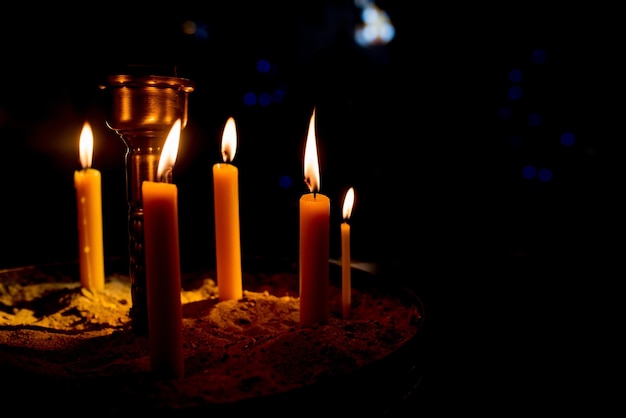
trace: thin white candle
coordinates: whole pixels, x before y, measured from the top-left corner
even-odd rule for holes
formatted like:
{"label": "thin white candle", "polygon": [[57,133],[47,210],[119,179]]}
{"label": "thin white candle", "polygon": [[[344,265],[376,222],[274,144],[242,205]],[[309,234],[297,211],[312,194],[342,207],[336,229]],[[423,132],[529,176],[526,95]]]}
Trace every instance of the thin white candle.
{"label": "thin white candle", "polygon": [[348,222],[352,212],[355,199],[354,190],[351,186],[346,193],[342,209],[343,221],[341,225],[342,273],[342,312],[343,318],[349,318],[351,307],[351,263],[350,240],[350,226]]}

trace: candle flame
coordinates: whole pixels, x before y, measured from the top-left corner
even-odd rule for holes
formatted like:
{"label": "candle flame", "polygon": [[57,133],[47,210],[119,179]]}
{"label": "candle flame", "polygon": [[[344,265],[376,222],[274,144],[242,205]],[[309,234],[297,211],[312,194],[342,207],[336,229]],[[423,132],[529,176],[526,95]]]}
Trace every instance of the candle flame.
{"label": "candle flame", "polygon": [[318,158],[317,151],[315,131],[315,108],[310,119],[305,149],[304,162],[304,180],[308,187],[310,192],[315,193],[320,191],[320,179]]}
{"label": "candle flame", "polygon": [[161,179],[165,175],[172,169],[176,160],[178,151],[181,129],[181,120],[177,119],[173,125],[164,143],[159,161],[157,172],[157,179]]}
{"label": "candle flame", "polygon": [[233,117],[229,117],[225,125],[222,138],[221,152],[222,152],[223,161],[227,163],[232,162],[234,158],[236,152],[237,146],[237,134],[235,121]]}
{"label": "candle flame", "polygon": [[355,199],[354,191],[354,187],[350,187],[346,193],[344,200],[342,214],[343,214],[343,218],[346,222],[351,216]]}
{"label": "candle flame", "polygon": [[92,164],[93,152],[93,133],[89,123],[86,121],[81,132],[79,144],[79,153],[81,165],[83,169],[90,168]]}

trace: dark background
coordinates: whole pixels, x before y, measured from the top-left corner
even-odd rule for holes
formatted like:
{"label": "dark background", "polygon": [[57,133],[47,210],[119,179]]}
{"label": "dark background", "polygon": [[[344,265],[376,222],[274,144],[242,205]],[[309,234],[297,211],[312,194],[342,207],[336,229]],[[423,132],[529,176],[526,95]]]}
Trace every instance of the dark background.
{"label": "dark background", "polygon": [[[389,14],[397,34],[389,44],[364,49],[353,42],[352,30],[359,21],[358,9],[351,1],[324,1],[309,5],[256,2],[226,2],[196,6],[183,2],[162,10],[101,5],[88,12],[68,6],[31,10],[20,6],[0,18],[2,52],[0,110],[2,209],[0,220],[0,268],[77,259],[77,247],[73,171],[79,168],[78,139],[85,120],[94,127],[94,167],[102,171],[106,257],[127,255],[127,215],[123,143],[106,125],[101,85],[108,75],[125,72],[129,65],[149,65],[194,81],[196,89],[189,95],[189,123],[183,134],[173,178],[179,187],[180,239],[182,268],[214,263],[211,166],[220,159],[221,132],[228,115],[236,117],[240,145],[234,162],[240,170],[242,248],[245,254],[298,257],[298,198],[307,191],[302,179],[303,150],[311,110],[317,108],[322,193],[331,198],[331,257],[339,257],[339,222],[345,189],[355,186],[356,204],[351,221],[354,260],[378,263],[387,280],[398,280],[418,293],[428,309],[429,372],[418,408],[463,406],[484,411],[510,404],[530,410],[557,386],[588,388],[596,370],[571,359],[590,356],[579,348],[581,339],[604,337],[604,314],[613,310],[610,287],[618,280],[615,261],[621,259],[618,210],[623,188],[617,180],[622,164],[619,148],[624,132],[617,129],[622,114],[621,27],[612,10],[546,10],[529,4],[494,8],[426,6],[387,1],[375,3]],[[282,92],[282,99],[267,106],[243,104],[244,93]],[[522,176],[525,165],[549,169],[553,176],[547,181]],[[193,20],[205,37],[184,34],[182,24]],[[255,66],[261,58],[270,62],[270,73],[258,73]],[[575,134],[571,147],[558,142],[565,131]],[[511,87],[522,88],[518,100],[508,96]],[[529,125],[530,114],[542,116],[539,126]],[[283,175],[293,181],[288,188],[278,184]],[[570,403],[569,396],[559,395],[554,403]],[[522,72],[520,80],[509,78],[516,69]],[[533,61],[538,52],[546,55],[544,62]],[[432,400],[446,393],[449,399],[441,403]]]}

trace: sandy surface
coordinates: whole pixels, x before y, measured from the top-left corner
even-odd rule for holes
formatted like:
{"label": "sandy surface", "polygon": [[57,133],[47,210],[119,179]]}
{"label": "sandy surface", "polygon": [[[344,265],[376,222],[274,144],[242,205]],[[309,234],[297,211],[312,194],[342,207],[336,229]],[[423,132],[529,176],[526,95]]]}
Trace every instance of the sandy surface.
{"label": "sandy surface", "polygon": [[[139,336],[132,332],[128,315],[131,304],[129,276],[121,274],[108,274],[104,291],[86,291],[70,276],[60,271],[33,269],[0,272],[0,370],[5,377],[3,393],[17,400],[36,391],[51,407],[65,405],[67,398],[77,405],[96,405],[107,414],[127,410],[129,404],[140,410],[185,411],[237,404],[247,400],[280,399],[280,395],[350,376],[395,352],[414,338],[422,323],[423,316],[419,306],[402,297],[390,296],[370,287],[366,292],[354,288],[351,318],[343,319],[340,312],[340,289],[331,285],[330,316],[329,324],[306,327],[299,326],[299,300],[297,296],[297,276],[292,272],[260,276],[247,274],[244,278],[244,295],[241,300],[218,302],[216,284],[210,271],[184,276],[182,293],[185,378],[169,380],[155,378],[150,372],[149,343],[147,336]],[[105,404],[97,401],[104,392],[108,395]]]}

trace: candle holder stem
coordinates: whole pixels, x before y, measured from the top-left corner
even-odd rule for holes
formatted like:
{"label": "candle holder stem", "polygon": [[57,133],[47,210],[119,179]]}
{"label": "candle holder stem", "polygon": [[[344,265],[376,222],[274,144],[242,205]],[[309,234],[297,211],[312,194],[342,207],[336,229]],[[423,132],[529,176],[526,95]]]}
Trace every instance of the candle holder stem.
{"label": "candle holder stem", "polygon": [[133,330],[139,334],[148,334],[148,322],[143,220],[143,209],[141,189],[143,181],[157,181],[157,171],[160,155],[166,138],[173,124],[177,119],[181,119],[181,127],[185,127],[187,122],[188,94],[194,90],[192,81],[183,78],[155,75],[113,75],[108,77],[106,84],[99,87],[108,93],[108,103],[107,126],[118,134],[126,146],[125,162],[126,168],[126,185],[128,205],[129,257],[129,273],[131,281],[132,304],[130,314]]}

